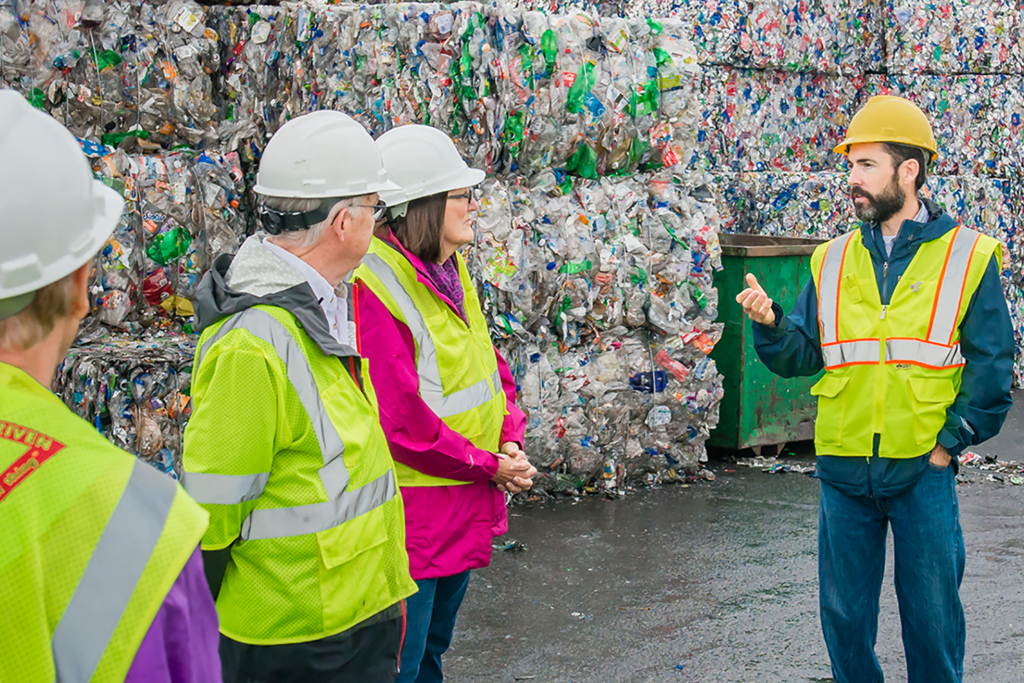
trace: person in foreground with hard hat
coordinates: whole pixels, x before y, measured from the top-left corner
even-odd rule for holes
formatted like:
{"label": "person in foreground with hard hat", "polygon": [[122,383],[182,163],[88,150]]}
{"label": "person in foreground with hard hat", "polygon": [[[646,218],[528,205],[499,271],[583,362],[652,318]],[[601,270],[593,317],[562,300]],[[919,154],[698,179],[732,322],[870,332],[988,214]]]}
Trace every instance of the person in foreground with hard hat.
{"label": "person in foreground with hard hat", "polygon": [[447,135],[430,126],[408,125],[391,130],[377,139],[386,168],[400,188],[380,193],[390,209],[353,280],[360,297],[361,341],[379,397],[381,421],[391,450],[407,512],[407,543],[412,574],[420,590],[407,602],[408,626],[398,681],[425,683],[443,680],[441,658],[451,643],[457,615],[472,571],[490,564],[492,538],[507,531],[505,493],[531,488],[535,472],[522,450],[526,416],[514,405],[516,387],[506,363],[493,346],[473,283],[457,250],[474,240],[473,212],[478,208],[470,188],[484,180],[484,172],[468,168]]}
{"label": "person in foreground with hard hat", "polygon": [[821,621],[836,683],[870,683],[884,679],[874,651],[888,527],[893,528],[896,583],[909,683],[944,683],[962,680],[965,639],[964,611],[958,593],[966,562],[955,487],[959,453],[998,434],[1009,408],[1015,338],[1000,280],[1003,255],[998,241],[962,226],[931,201],[918,198],[929,165],[937,156],[937,146],[925,114],[909,101],[896,97],[873,97],[852,121],[846,139],[834,151],[848,156],[850,193],[861,227],[818,247],[812,258],[812,278],[787,317],[749,274],[749,287],[736,297],[753,322],[756,351],[770,370],[785,377],[825,373],[810,391],[819,398],[815,438],[820,484],[819,571]]}
{"label": "person in foreground with hard hat", "polygon": [[0,550],[0,597],[5,613],[0,622],[0,640],[6,649],[0,663],[1,681],[128,681],[132,683],[215,683],[221,680],[217,646],[217,615],[206,583],[198,545],[207,525],[207,514],[168,476],[110,444],[88,423],[74,414],[49,390],[55,370],[65,356],[89,307],[87,285],[92,260],[118,224],[124,202],[117,193],[95,180],[75,138],[53,118],[33,108],[16,92],[3,89],[0,93],[0,335],[0,524],[5,530]]}
{"label": "person in foreground with hard hat", "polygon": [[397,189],[388,179],[375,142],[356,121],[339,112],[319,111],[290,120],[270,140],[261,159],[255,190],[261,197],[264,232],[246,239],[235,257],[221,255],[200,284],[196,299],[197,320],[201,333],[192,376],[193,413],[183,437],[184,486],[211,514],[210,528],[202,540],[221,623],[221,654],[226,682],[392,681],[396,674],[404,626],[402,601],[417,590],[409,574],[403,507],[366,363],[357,352],[355,307],[343,280],[365,255],[379,211],[378,192]]}

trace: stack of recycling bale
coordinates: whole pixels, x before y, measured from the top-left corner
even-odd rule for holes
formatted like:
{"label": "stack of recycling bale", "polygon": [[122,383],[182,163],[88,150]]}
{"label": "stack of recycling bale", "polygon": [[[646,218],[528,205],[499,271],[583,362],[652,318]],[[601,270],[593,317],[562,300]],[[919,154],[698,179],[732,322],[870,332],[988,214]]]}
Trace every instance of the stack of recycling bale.
{"label": "stack of recycling bale", "polygon": [[50,112],[80,137],[114,146],[129,135],[140,140],[140,148],[153,151],[179,144],[198,148],[215,144],[217,111],[213,105],[211,74],[219,69],[218,35],[206,27],[204,9],[191,0],[137,3],[99,0],[6,0],[0,6],[0,76],[6,86],[22,91],[35,105]]}
{"label": "stack of recycling bale", "polygon": [[117,446],[135,454],[176,479],[181,470],[181,435],[191,411],[189,392],[191,368],[195,347],[192,340],[184,337],[147,341],[105,337],[88,344],[79,344],[72,348],[55,378],[55,390],[62,400]]}
{"label": "stack of recycling bale", "polygon": [[190,0],[139,3],[60,0],[16,0],[0,3],[0,79],[69,127],[77,135],[99,178],[125,196],[126,208],[117,227],[97,258],[89,287],[95,309],[54,383],[56,392],[117,445],[170,472],[180,463],[181,430],[188,415],[189,370],[194,347],[190,298],[203,272],[217,255],[235,250],[247,232],[246,192],[241,159],[236,151],[219,147],[213,76],[219,71],[219,36],[207,26],[205,9]]}
{"label": "stack of recycling bale", "polygon": [[[202,8],[189,0],[141,5],[21,0],[0,7],[4,79],[81,135],[99,177],[124,193],[129,210],[98,260],[94,288],[96,311],[85,336],[94,342],[75,351],[57,386],[75,408],[104,428],[118,444],[164,463],[180,452],[170,435],[188,414],[184,409],[167,412],[167,381],[113,388],[139,374],[163,377],[175,368],[176,390],[187,396],[180,336],[191,332],[189,295],[215,255],[234,249],[246,232],[245,186],[268,138],[289,118],[320,107],[346,111],[376,134],[406,122],[430,123],[449,133],[470,163],[488,171],[478,242],[467,254],[498,344],[515,369],[530,423],[527,448],[553,475],[548,482],[579,486],[598,474],[603,487],[616,487],[627,477],[653,480],[696,466],[716,417],[722,382],[708,354],[721,335],[711,274],[720,264],[713,179],[690,164],[697,148],[702,74],[687,21],[601,16],[596,12],[546,13],[511,4],[289,5]],[[172,359],[158,369],[137,365],[144,344],[158,344]],[[119,328],[144,342],[103,341],[102,329]],[[165,436],[161,449],[138,430]]]}
{"label": "stack of recycling bale", "polygon": [[[430,123],[450,133],[467,159],[492,175],[484,187],[477,246],[468,254],[498,346],[511,363],[520,385],[520,403],[530,416],[526,447],[536,461],[554,474],[545,483],[576,487],[598,474],[605,487],[617,486],[625,477],[656,480],[679,469],[693,469],[704,454],[703,444],[716,421],[722,381],[708,355],[721,334],[710,273],[720,265],[712,179],[682,164],[696,149],[701,74],[686,23],[620,18],[585,12],[546,14],[510,5],[456,4],[299,8],[290,22],[288,10],[252,8],[230,12],[231,26],[252,27],[249,42],[232,48],[241,58],[232,63],[237,84],[267,82],[267,55],[275,55],[278,86],[236,111],[238,130],[271,132],[284,116],[324,105],[352,113],[374,134],[408,122]],[[304,72],[317,74],[310,88],[292,87]]]}
{"label": "stack of recycling bale", "polygon": [[188,331],[192,309],[188,300],[203,271],[218,254],[235,250],[247,229],[244,176],[238,153],[219,147],[213,77],[220,65],[219,35],[206,26],[204,8],[189,0],[141,4],[91,1],[20,0],[0,5],[0,72],[4,85],[23,92],[36,106],[52,114],[78,136],[97,176],[124,196],[127,206],[120,225],[98,259],[93,285],[96,318],[116,330],[138,335]]}

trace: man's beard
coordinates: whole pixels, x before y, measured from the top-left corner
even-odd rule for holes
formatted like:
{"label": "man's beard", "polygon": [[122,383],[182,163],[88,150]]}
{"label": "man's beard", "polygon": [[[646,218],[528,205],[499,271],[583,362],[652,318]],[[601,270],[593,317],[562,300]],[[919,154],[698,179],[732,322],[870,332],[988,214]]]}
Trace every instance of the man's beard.
{"label": "man's beard", "polygon": [[903,209],[906,198],[897,183],[897,177],[895,173],[890,183],[878,196],[871,195],[862,189],[857,187],[851,188],[849,192],[852,200],[859,196],[866,198],[866,204],[854,203],[855,214],[860,221],[882,224]]}

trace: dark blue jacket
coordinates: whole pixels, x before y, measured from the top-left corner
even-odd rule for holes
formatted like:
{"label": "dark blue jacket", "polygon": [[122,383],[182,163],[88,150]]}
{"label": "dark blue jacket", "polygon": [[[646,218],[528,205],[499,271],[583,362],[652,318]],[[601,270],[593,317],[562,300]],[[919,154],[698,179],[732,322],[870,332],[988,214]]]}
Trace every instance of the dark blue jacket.
{"label": "dark blue jacket", "polygon": [[[961,352],[965,360],[960,391],[947,413],[946,423],[936,439],[954,456],[998,434],[1011,404],[1011,388],[1015,348],[1014,334],[996,260],[992,258],[960,326]],[[817,295],[813,277],[801,293],[788,317],[777,303],[773,305],[777,325],[771,327],[753,323],[755,348],[760,358],[771,371],[783,377],[814,375],[824,368],[817,315]],[[888,497],[898,495],[913,486],[928,465],[928,454],[908,460],[878,458],[878,438],[876,434],[874,456],[869,459],[829,456],[818,457],[818,476],[849,495]],[[930,220],[924,224],[909,220],[903,223],[888,258],[878,224],[862,224],[863,243],[870,253],[882,304],[888,305],[893,290],[922,243],[938,239],[957,226],[956,221],[929,200],[922,200],[928,210]]]}

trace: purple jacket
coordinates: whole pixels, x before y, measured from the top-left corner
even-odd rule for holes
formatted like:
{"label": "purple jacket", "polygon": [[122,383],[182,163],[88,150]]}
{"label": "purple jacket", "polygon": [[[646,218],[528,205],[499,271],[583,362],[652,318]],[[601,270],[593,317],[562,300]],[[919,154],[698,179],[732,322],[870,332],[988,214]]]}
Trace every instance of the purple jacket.
{"label": "purple jacket", "polygon": [[[478,449],[466,438],[448,427],[419,396],[414,341],[407,326],[393,317],[385,305],[365,285],[359,285],[355,294],[359,322],[360,354],[369,360],[370,376],[379,401],[381,421],[393,457],[396,461],[433,476],[471,482],[466,485],[439,487],[410,487],[401,489],[405,508],[407,533],[406,541],[412,578],[418,580],[443,577],[486,566],[490,563],[492,538],[507,531],[507,517],[504,496],[490,480],[497,471],[498,459],[495,454]],[[504,420],[501,441],[522,444],[526,423],[525,414],[515,406],[516,384],[505,360],[495,351],[509,413]],[[420,281],[458,314],[458,309],[431,281],[421,260],[397,245],[416,270]]]}
{"label": "purple jacket", "polygon": [[124,683],[222,683],[222,670],[218,652],[219,640],[217,613],[204,572],[201,553],[198,547],[187,562],[169,591],[140,645]]}

